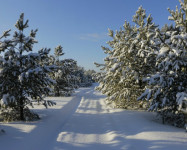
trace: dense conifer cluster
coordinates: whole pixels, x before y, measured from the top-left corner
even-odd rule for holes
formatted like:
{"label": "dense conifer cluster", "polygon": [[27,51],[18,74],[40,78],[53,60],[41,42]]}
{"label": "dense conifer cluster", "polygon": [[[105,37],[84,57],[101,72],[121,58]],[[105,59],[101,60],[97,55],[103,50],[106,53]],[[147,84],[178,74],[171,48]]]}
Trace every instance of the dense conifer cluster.
{"label": "dense conifer cluster", "polygon": [[167,122],[180,127],[184,126],[185,120],[185,113],[187,113],[187,69],[187,21],[186,17],[187,13],[187,3],[180,2],[181,8],[174,11],[169,9],[170,15],[169,20],[172,20],[174,25],[166,25],[162,28],[154,24],[151,15],[147,16],[144,9],[140,6],[133,18],[133,24],[126,22],[120,30],[115,32],[109,29],[109,35],[113,39],[107,43],[110,48],[102,47],[107,56],[104,64],[96,64],[97,67],[102,67],[103,72],[97,74],[96,79],[99,83],[98,90],[107,95],[108,100],[115,103],[117,107],[130,108],[138,108],[143,107],[151,111],[156,111],[163,118],[163,122]]}

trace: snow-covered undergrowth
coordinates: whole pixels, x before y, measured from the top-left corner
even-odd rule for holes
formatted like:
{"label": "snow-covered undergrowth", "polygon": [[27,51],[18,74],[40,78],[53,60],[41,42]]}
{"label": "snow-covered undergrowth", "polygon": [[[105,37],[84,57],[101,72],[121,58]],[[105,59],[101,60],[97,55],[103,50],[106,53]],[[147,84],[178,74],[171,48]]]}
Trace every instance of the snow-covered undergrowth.
{"label": "snow-covered undergrowth", "polygon": [[58,104],[47,109],[40,105],[35,105],[34,111],[40,114],[41,120],[32,122],[23,122],[1,123],[0,128],[5,130],[5,133],[0,133],[0,149],[5,150],[76,150],[149,150],[186,150],[187,146],[187,135],[184,130],[170,126],[161,124],[155,121],[154,114],[141,111],[128,111],[121,109],[114,109],[106,105],[105,96],[94,90],[94,86],[87,88],[82,88],[78,90],[70,97],[49,97],[48,100],[53,100]]}

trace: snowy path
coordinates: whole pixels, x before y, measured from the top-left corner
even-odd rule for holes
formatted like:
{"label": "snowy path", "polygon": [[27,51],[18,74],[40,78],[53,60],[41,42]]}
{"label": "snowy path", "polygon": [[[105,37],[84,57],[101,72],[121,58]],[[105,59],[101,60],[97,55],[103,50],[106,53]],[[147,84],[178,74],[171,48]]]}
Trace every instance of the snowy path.
{"label": "snowy path", "polygon": [[153,114],[145,112],[129,111],[118,109],[113,109],[107,106],[104,100],[105,97],[98,92],[94,91],[94,87],[89,88],[81,88],[71,97],[66,98],[62,97],[58,98],[49,98],[56,101],[57,105],[51,108],[47,109],[37,105],[35,109],[42,117],[41,121],[23,123],[21,122],[5,124],[0,124],[1,128],[6,130],[6,134],[0,134],[0,150],[179,150],[187,150],[187,133],[185,133],[183,129],[179,129],[174,127],[160,124],[154,121]]}

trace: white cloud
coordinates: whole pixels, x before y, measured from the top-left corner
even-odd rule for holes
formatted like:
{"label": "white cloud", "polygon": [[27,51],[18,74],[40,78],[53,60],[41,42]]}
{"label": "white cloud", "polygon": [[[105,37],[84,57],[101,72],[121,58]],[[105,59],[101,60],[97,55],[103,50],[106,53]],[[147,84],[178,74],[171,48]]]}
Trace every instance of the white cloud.
{"label": "white cloud", "polygon": [[98,41],[106,38],[107,36],[107,34],[105,33],[90,33],[88,34],[84,34],[80,36],[80,39],[83,40],[96,41]]}

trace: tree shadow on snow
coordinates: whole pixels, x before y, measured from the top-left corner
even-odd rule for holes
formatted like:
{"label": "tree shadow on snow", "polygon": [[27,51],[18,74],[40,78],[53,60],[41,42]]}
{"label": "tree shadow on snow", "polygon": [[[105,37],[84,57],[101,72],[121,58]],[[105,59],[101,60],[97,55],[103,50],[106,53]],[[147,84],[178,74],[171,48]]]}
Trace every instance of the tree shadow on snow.
{"label": "tree shadow on snow", "polygon": [[[108,114],[99,114],[99,118],[97,114],[75,114],[71,122],[71,120],[63,127],[61,132],[58,137],[55,145],[56,149],[54,150],[115,150],[153,150],[151,149],[160,150],[174,150],[178,149],[182,150],[186,150],[187,145],[186,141],[187,137],[186,135],[184,138],[176,136],[174,132],[185,132],[182,130],[178,130],[173,127],[161,125],[161,124],[145,122],[143,123],[137,123],[137,118],[131,119],[134,124],[128,123],[126,121],[125,116],[134,117],[133,113],[127,112],[124,117],[124,113],[112,113],[112,117],[109,121],[107,117]],[[172,138],[165,136],[163,132],[167,132],[167,131],[171,133]],[[95,138],[99,139],[99,141],[95,142],[88,138]],[[112,118],[119,118],[119,120],[112,120]],[[162,136],[166,137],[167,139],[162,138]],[[151,133],[155,134],[151,137]],[[81,138],[83,139],[77,139],[78,137]],[[155,124],[154,127],[151,125]],[[130,119],[126,120],[130,121]],[[120,126],[117,124],[121,124]]]}
{"label": "tree shadow on snow", "polygon": [[[55,109],[51,108],[47,110],[34,110],[42,115],[42,119],[36,122],[28,122],[23,124],[34,128],[29,132],[25,132],[21,129],[16,129],[11,126],[1,124],[1,127],[7,131],[4,139],[2,135],[0,138],[1,148],[6,147],[6,150],[11,150],[16,147],[25,150],[36,150],[40,148],[39,150],[174,150],[178,149],[182,150],[186,150],[187,144],[186,140],[187,136],[181,137],[178,133],[185,132],[181,129],[179,129],[169,126],[160,124],[154,121],[154,116],[152,113],[122,110],[118,109],[114,111],[110,108],[104,106],[101,102],[106,97],[93,90],[93,86],[89,88],[82,88],[74,93],[72,100],[71,100],[63,105],[62,109]],[[80,103],[85,100],[91,102],[89,103]],[[90,103],[95,107],[90,107]],[[19,124],[19,122],[11,124]],[[168,135],[164,135],[167,131]]]}
{"label": "tree shadow on snow", "polygon": [[[19,150],[19,147],[24,150],[38,150],[35,148],[39,147],[43,147],[41,150],[45,149],[46,150],[51,146],[51,139],[56,139],[56,135],[58,135],[58,131],[62,128],[69,118],[76,110],[82,98],[82,94],[88,91],[90,91],[90,88],[83,88],[85,89],[78,90],[78,92],[71,97],[73,97],[70,101],[66,101],[60,100],[62,105],[65,104],[62,108],[63,109],[53,109],[53,107],[49,107],[48,109],[34,109],[34,112],[38,113],[41,118],[40,120],[28,122],[16,122],[2,123],[1,122],[0,127],[6,131],[5,135],[0,135],[1,147],[2,149],[6,147],[6,150],[10,150],[15,149],[16,146]],[[52,100],[51,97],[48,99]],[[28,131],[29,129],[27,128],[32,128]],[[42,137],[44,138],[39,138]]]}
{"label": "tree shadow on snow", "polygon": [[[187,139],[187,135],[184,133],[185,137],[181,137],[179,133],[184,132],[183,129],[178,129],[174,127],[160,124],[154,120],[154,115],[151,113],[134,111],[120,110],[113,111],[111,108],[103,107],[100,102],[104,97],[103,95],[95,94],[94,95],[94,90],[91,96],[89,92],[84,93],[84,99],[91,102],[95,107],[89,107],[89,102],[84,105],[79,105],[78,109],[66,123],[61,130],[57,138],[57,140],[54,146],[54,150],[118,150],[153,150],[151,149],[160,150],[174,150],[178,149],[182,150],[186,150],[187,145],[186,141]],[[164,134],[167,133],[167,135]]]}

